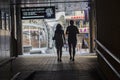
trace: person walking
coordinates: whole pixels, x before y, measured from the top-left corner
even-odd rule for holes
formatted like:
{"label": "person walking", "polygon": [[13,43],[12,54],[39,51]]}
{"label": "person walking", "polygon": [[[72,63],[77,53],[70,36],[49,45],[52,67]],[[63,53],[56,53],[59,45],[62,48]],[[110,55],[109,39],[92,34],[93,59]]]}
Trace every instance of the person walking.
{"label": "person walking", "polygon": [[62,60],[61,61],[62,55],[62,48],[65,42],[65,37],[63,29],[62,31],[62,26],[59,24],[57,24],[56,29],[54,35],[53,40],[55,40],[55,45],[57,52],[57,60],[61,62]]}
{"label": "person walking", "polygon": [[72,20],[70,20],[70,26],[68,26],[66,30],[66,34],[68,35],[68,44],[69,48],[70,60],[74,61],[74,59],[76,51],[75,50],[77,42],[77,34],[79,34],[79,30],[78,30],[77,26],[74,25],[74,21]]}

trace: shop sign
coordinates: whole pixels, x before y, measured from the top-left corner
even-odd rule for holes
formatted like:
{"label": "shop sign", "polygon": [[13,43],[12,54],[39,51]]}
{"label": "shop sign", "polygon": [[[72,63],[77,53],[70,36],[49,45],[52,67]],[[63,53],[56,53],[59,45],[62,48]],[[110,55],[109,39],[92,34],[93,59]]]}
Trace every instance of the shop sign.
{"label": "shop sign", "polygon": [[79,28],[79,32],[82,33],[89,33],[89,28],[88,27],[86,28]]}
{"label": "shop sign", "polygon": [[84,20],[84,16],[72,16],[71,19],[80,19]]}
{"label": "shop sign", "polygon": [[66,16],[66,19],[70,19],[77,20],[79,19],[84,20],[86,18],[83,16]]}
{"label": "shop sign", "polygon": [[25,7],[21,8],[21,19],[48,19],[55,18],[55,6],[46,6],[44,7]]}

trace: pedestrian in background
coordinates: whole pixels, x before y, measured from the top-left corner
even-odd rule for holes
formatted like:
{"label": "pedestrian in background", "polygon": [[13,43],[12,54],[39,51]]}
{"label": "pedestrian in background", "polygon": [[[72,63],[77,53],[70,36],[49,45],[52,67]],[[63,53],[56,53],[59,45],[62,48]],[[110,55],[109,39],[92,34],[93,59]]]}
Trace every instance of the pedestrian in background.
{"label": "pedestrian in background", "polygon": [[77,42],[77,34],[79,34],[79,30],[78,30],[77,26],[74,25],[74,21],[72,20],[70,20],[70,26],[68,26],[66,30],[66,34],[68,35],[68,44],[69,48],[70,60],[74,61],[74,59],[76,51],[75,50]]}
{"label": "pedestrian in background", "polygon": [[62,55],[62,48],[65,42],[65,37],[63,29],[62,31],[62,26],[59,24],[57,24],[56,29],[54,35],[53,40],[55,40],[55,45],[57,52],[57,60],[61,62],[62,60],[61,61]]}
{"label": "pedestrian in background", "polygon": [[86,40],[85,39],[84,37],[82,40],[82,49],[87,49],[88,48],[88,44]]}

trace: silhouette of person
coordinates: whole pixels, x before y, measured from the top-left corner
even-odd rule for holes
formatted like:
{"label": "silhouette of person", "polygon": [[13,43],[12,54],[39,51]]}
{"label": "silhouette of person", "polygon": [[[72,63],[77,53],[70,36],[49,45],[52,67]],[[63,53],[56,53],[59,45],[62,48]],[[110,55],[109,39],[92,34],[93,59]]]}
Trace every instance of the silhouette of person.
{"label": "silhouette of person", "polygon": [[74,21],[72,20],[70,20],[70,26],[68,26],[66,30],[66,34],[68,35],[68,44],[69,48],[70,60],[74,61],[75,53],[76,53],[75,50],[77,42],[77,34],[79,34],[79,30],[78,30],[77,26],[74,25]]}
{"label": "silhouette of person", "polygon": [[88,44],[86,40],[85,39],[84,37],[82,40],[82,47],[83,49],[87,49],[88,48]]}
{"label": "silhouette of person", "polygon": [[62,48],[65,41],[65,37],[63,29],[62,31],[62,26],[59,24],[57,24],[56,29],[54,35],[53,40],[55,40],[55,45],[57,52],[57,60],[61,62],[62,60],[61,61],[62,55]]}

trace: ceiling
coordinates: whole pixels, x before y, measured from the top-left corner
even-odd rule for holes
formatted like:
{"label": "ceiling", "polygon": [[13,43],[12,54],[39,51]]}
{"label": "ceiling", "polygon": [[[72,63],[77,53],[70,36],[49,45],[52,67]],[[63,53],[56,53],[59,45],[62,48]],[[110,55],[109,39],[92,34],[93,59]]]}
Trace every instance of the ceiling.
{"label": "ceiling", "polygon": [[12,5],[19,4],[23,7],[35,7],[40,6],[38,7],[43,6],[53,6],[57,7],[60,11],[62,11],[66,9],[69,10],[67,9],[78,10],[83,10],[87,9],[88,5],[88,1],[91,1],[89,0],[0,0],[0,8],[4,7],[8,7],[11,3],[11,5],[14,4]]}
{"label": "ceiling", "polygon": [[88,1],[91,1],[89,0],[16,0],[17,2],[17,3],[21,4],[22,7],[29,7],[40,6],[38,7],[43,6],[54,6],[60,10],[57,11],[62,11],[66,9],[69,10],[67,9],[78,10],[84,10],[88,8]]}
{"label": "ceiling", "polygon": [[72,2],[75,1],[73,2],[80,1],[78,2],[84,1],[82,2],[87,1],[91,1],[89,0],[15,0],[19,2],[26,3],[26,2],[29,3],[35,3],[40,2],[38,3],[49,2]]}

